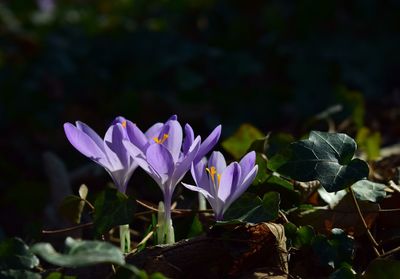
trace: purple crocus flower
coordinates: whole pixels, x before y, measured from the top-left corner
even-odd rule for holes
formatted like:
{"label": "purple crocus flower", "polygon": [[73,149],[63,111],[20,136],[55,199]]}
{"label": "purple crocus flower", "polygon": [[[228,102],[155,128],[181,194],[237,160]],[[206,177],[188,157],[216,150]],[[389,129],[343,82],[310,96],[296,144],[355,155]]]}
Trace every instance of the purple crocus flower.
{"label": "purple crocus flower", "polygon": [[68,139],[73,146],[84,155],[91,159],[106,169],[112,178],[116,186],[119,191],[125,193],[126,191],[127,184],[132,174],[138,165],[129,155],[122,142],[123,140],[128,138],[127,128],[134,125],[133,123],[122,117],[117,117],[112,123],[105,135],[104,139],[100,138],[100,136],[87,125],[79,121],[76,122],[76,126],[70,123],[65,123],[64,126],[65,133]]}
{"label": "purple crocus flower", "polygon": [[165,219],[167,223],[171,221],[170,211],[172,195],[176,186],[182,179],[186,173],[190,168],[193,161],[197,160],[198,156],[204,156],[217,142],[220,136],[221,126],[218,126],[202,144],[200,136],[194,137],[193,129],[187,123],[185,126],[185,137],[183,140],[183,130],[175,115],[165,123],[156,123],[144,133],[136,126],[127,126],[128,138],[122,142],[128,151],[135,160],[157,183],[161,189],[164,195]]}
{"label": "purple crocus flower", "polygon": [[210,204],[215,214],[216,220],[222,220],[224,213],[231,204],[248,188],[255,178],[259,167],[255,163],[255,151],[251,152],[245,155],[239,163],[235,162],[232,163],[227,166],[222,153],[216,151],[211,154],[208,164],[205,158],[200,161],[196,164],[193,164],[191,170],[192,176],[197,186],[181,183],[188,189],[202,193]]}

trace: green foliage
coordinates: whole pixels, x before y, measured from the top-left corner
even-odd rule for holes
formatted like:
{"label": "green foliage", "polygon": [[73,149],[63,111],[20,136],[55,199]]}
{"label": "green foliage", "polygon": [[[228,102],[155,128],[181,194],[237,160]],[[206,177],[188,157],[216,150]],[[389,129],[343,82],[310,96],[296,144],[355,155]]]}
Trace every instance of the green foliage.
{"label": "green foliage", "polygon": [[385,279],[400,278],[400,261],[389,259],[380,259],[378,258],[371,262],[365,272],[360,278],[365,279],[374,279],[378,278],[381,279]]}
{"label": "green foliage", "polygon": [[63,267],[77,267],[93,265],[101,263],[111,263],[119,265],[125,265],[125,259],[120,249],[117,247],[107,242],[101,241],[91,241],[75,240],[69,237],[68,237],[65,242],[66,249],[64,254],[58,253],[50,243],[37,243],[31,247],[31,251],[39,256],[51,264]]}
{"label": "green foliage", "polygon": [[311,246],[312,242],[313,238],[314,240],[315,234],[314,229],[310,226],[303,226],[297,227],[292,223],[288,223],[284,225],[285,231],[285,235],[287,236],[290,246],[292,246],[299,249],[306,246]]}
{"label": "green foliage", "polygon": [[353,258],[354,250],[354,240],[343,231],[343,230],[335,228],[336,229],[332,229],[332,233],[330,237],[323,235],[318,235],[313,239],[312,244],[313,249],[315,254],[318,255],[318,259],[322,265],[330,266],[334,268],[338,268],[341,264],[346,263],[351,263]]}
{"label": "green foliage", "polygon": [[77,277],[75,276],[70,276],[61,274],[63,273],[57,272],[53,272],[49,274],[45,279],[77,279]]}
{"label": "green foliage", "polygon": [[196,215],[193,217],[193,221],[191,225],[189,230],[188,235],[187,237],[190,238],[201,235],[203,233],[204,229],[203,230],[203,225],[199,219],[199,217],[200,216]]}
{"label": "green foliage", "polygon": [[96,237],[98,237],[112,228],[119,225],[129,224],[133,217],[134,212],[135,208],[135,202],[131,198],[120,192],[115,188],[108,188],[100,193],[95,201],[94,205],[95,209],[94,216],[94,225]]}
{"label": "green foliage", "polygon": [[385,192],[386,186],[383,184],[377,183],[367,180],[364,179],[357,182],[351,186],[357,198],[358,199],[364,201],[377,202],[381,200],[386,197],[386,190]]}
{"label": "green foliage", "polygon": [[380,151],[381,141],[382,141],[381,136],[379,132],[373,132],[369,129],[365,127],[361,127],[358,131],[356,137],[356,141],[362,151],[364,151],[368,160],[373,160],[377,159],[380,155]]}
{"label": "green foliage", "polygon": [[278,171],[281,173],[299,181],[306,181],[319,180],[322,186],[329,192],[335,192],[350,186],[357,181],[367,177],[369,170],[367,165],[364,161],[357,159],[352,159],[356,150],[356,144],[354,140],[345,134],[337,133],[329,133],[312,131],[308,139],[295,142],[290,145],[290,155],[283,160],[280,159],[276,162],[272,162],[271,165],[278,166]]}
{"label": "green foliage", "polygon": [[36,273],[26,270],[22,270],[8,269],[10,270],[6,270],[0,271],[0,279],[39,279],[43,278],[39,275],[41,274]]}
{"label": "green foliage", "polygon": [[239,199],[230,206],[224,215],[224,219],[228,222],[236,221],[243,222],[253,223],[266,222],[276,219],[278,217],[280,198],[279,194],[275,192],[269,192],[264,195],[262,199],[254,194],[246,193],[242,195]]}
{"label": "green foliage", "polygon": [[68,220],[76,224],[79,224],[81,220],[81,216],[84,208],[85,202],[78,196],[72,195],[64,198],[59,208],[60,213]]}
{"label": "green foliage", "polygon": [[30,251],[28,246],[19,238],[11,238],[5,240],[0,243],[0,270],[7,269],[31,269],[37,266],[39,262],[38,258]]}
{"label": "green foliage", "polygon": [[239,128],[235,133],[235,134],[230,137],[221,143],[224,149],[232,155],[235,159],[239,159],[247,152],[254,141],[264,137],[263,133],[253,126],[249,124],[242,124]]}
{"label": "green foliage", "polygon": [[356,274],[355,273],[351,268],[351,267],[346,265],[344,266],[343,266],[338,269],[329,276],[329,279],[354,279],[356,278]]}

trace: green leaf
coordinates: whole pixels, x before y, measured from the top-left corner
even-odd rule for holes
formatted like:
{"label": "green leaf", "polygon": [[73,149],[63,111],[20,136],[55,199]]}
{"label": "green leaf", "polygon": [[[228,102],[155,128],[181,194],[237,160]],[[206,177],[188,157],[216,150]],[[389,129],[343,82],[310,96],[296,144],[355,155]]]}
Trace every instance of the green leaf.
{"label": "green leaf", "polygon": [[93,265],[101,263],[111,263],[119,265],[125,265],[125,260],[124,256],[119,248],[107,242],[101,241],[91,241],[75,240],[69,237],[65,240],[66,251],[64,254],[58,253],[50,243],[38,243],[31,247],[31,251],[39,256],[51,264],[63,267],[79,267]]}
{"label": "green leaf", "polygon": [[49,274],[45,279],[76,279],[76,276],[70,276],[61,274],[63,273],[57,272],[53,272]]}
{"label": "green leaf", "polygon": [[357,131],[356,142],[357,142],[361,150],[365,152],[368,160],[373,160],[377,159],[380,155],[381,137],[380,133],[378,132],[371,132],[370,129],[366,128],[367,127],[363,127]]}
{"label": "green leaf", "polygon": [[357,199],[365,201],[377,202],[382,199],[386,197],[386,190],[385,192],[386,187],[384,184],[376,183],[365,179],[357,182],[351,186],[357,198]]}
{"label": "green leaf", "polygon": [[343,230],[335,228],[336,229],[332,229],[332,233],[329,240],[325,235],[317,235],[313,240],[312,245],[314,252],[319,258],[320,263],[324,265],[329,266],[336,268],[342,264],[350,262],[352,259],[354,251],[354,240],[343,231]]}
{"label": "green leaf", "polygon": [[290,242],[292,246],[293,246],[299,249],[304,246],[311,246],[312,240],[314,239],[315,235],[314,229],[310,226],[301,226],[298,228],[292,223],[288,223],[284,225],[285,230],[285,234]]}
{"label": "green leaf", "polygon": [[258,166],[258,171],[255,179],[254,180],[253,184],[256,185],[262,184],[271,174],[270,173],[267,169],[267,160],[264,154],[258,153],[256,153],[256,163]]}
{"label": "green leaf", "polygon": [[42,278],[40,274],[36,273],[26,270],[21,270],[9,269],[11,270],[6,270],[0,271],[0,279],[40,279]]}
{"label": "green leaf", "polygon": [[278,174],[274,172],[270,175],[268,177],[264,182],[268,184],[278,185],[279,186],[284,188],[288,190],[294,190],[293,184],[291,183],[287,180],[283,178]]}
{"label": "green leaf", "polygon": [[307,246],[311,245],[312,241],[315,236],[315,234],[314,229],[310,226],[301,226],[297,229],[295,238],[293,241],[293,246],[297,248],[304,247],[302,246]]}
{"label": "green leaf", "polygon": [[59,208],[60,214],[68,220],[76,224],[79,224],[81,220],[81,216],[84,208],[85,202],[79,196],[71,195],[64,198]]}
{"label": "green leaf", "polygon": [[97,198],[94,204],[95,209],[94,220],[95,235],[98,237],[106,232],[112,228],[119,225],[129,224],[132,219],[134,212],[135,208],[135,204],[134,200],[130,198],[126,195],[120,192],[114,188],[108,188],[100,194]]}
{"label": "green leaf", "polygon": [[39,262],[38,258],[30,251],[28,246],[24,242],[24,241],[19,238],[12,238],[4,240],[0,244],[0,269],[31,269],[37,266]]}
{"label": "green leaf", "polygon": [[356,274],[354,272],[350,267],[346,266],[345,266],[338,269],[329,276],[329,279],[354,279],[356,278]]}
{"label": "green leaf", "polygon": [[266,149],[264,153],[266,154],[268,158],[270,158],[285,149],[291,143],[295,140],[293,136],[289,134],[285,133],[272,133],[268,136],[267,140],[265,149]]}
{"label": "green leaf", "polygon": [[352,159],[356,150],[356,144],[354,140],[345,134],[337,133],[331,133],[312,131],[308,139],[295,142],[290,145],[290,159],[282,164],[277,171],[299,181],[306,181],[319,180],[322,186],[329,192],[333,192],[338,191],[350,186],[357,181],[363,179],[368,176],[369,171],[368,166],[364,161],[357,159]]}
{"label": "green leaf", "polygon": [[279,193],[275,192],[269,192],[264,195],[263,199],[253,194],[247,193],[243,195],[235,202],[231,206],[224,215],[225,220],[253,223],[266,222],[276,219],[278,217],[279,207],[280,200]]}
{"label": "green leaf", "polygon": [[371,262],[365,272],[360,278],[365,279],[374,279],[378,278],[381,279],[385,279],[400,278],[400,261],[393,260],[389,259],[375,259],[375,260]]}
{"label": "green leaf", "polygon": [[235,134],[230,137],[224,141],[222,143],[223,148],[232,155],[235,159],[239,159],[246,153],[253,142],[258,139],[265,137],[263,133],[253,126],[249,124],[242,124],[239,128],[235,133]]}
{"label": "green leaf", "polygon": [[193,221],[189,230],[188,235],[187,237],[190,238],[201,235],[203,232],[203,226],[199,219],[198,215],[196,214],[193,219]]}

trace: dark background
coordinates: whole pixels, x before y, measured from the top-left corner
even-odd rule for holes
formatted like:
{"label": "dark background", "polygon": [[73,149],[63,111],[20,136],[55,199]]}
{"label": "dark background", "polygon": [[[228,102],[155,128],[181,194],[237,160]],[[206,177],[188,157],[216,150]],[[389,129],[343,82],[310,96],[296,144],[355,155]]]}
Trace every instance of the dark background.
{"label": "dark background", "polygon": [[[71,147],[63,132],[63,123],[81,120],[103,135],[113,118],[122,115],[134,121],[144,130],[156,121],[165,121],[171,114],[177,114],[182,123],[189,122],[203,138],[218,124],[223,124],[223,139],[228,137],[244,122],[250,122],[264,132],[285,131],[300,136],[312,128],[327,130],[326,125],[309,124],[311,118],[331,106],[341,104],[343,109],[333,117],[337,124],[353,115],[354,128],[365,126],[382,132],[383,144],[394,143],[400,133],[397,122],[400,102],[400,51],[400,1],[393,0],[321,1],[299,0],[240,1],[236,0],[95,0],[91,1],[43,0],[35,2],[15,0],[0,2],[0,174],[0,237],[15,235],[34,237],[43,226],[43,211],[50,199],[50,188],[43,164],[43,153],[48,150],[59,156],[70,171],[90,162]],[[92,183],[88,188],[101,188],[109,178],[104,171],[98,180],[77,179],[71,183],[75,192],[81,182]]]}

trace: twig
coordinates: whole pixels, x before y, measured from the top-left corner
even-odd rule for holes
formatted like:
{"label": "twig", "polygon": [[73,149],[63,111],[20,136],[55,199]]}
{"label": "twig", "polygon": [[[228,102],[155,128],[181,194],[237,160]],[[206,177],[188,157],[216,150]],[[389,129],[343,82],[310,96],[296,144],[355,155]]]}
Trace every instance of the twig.
{"label": "twig", "polygon": [[93,212],[95,209],[95,207],[86,199],[82,199],[90,208]]}
{"label": "twig", "polygon": [[158,209],[152,206],[151,206],[140,200],[136,199],[136,202],[143,206],[144,207],[153,211],[158,212]]}
{"label": "twig", "polygon": [[379,245],[374,238],[369,229],[363,216],[360,208],[354,193],[353,189],[350,187],[349,187],[352,199],[353,199],[353,202],[357,210],[359,217],[361,220],[366,231],[367,235],[369,239],[372,244],[372,247],[377,257],[378,256],[379,258],[380,254],[380,253],[377,248],[379,248]]}
{"label": "twig", "polygon": [[379,256],[379,257],[384,258],[388,257],[400,251],[400,246],[399,246],[380,255]]}
{"label": "twig", "polygon": [[280,217],[284,220],[285,223],[290,223],[290,222],[283,211],[282,210],[278,210],[280,211],[278,212]]}
{"label": "twig", "polygon": [[93,225],[93,222],[89,222],[89,223],[82,224],[72,227],[56,230],[42,230],[42,234],[54,234],[67,232],[75,230],[84,228],[89,227]]}
{"label": "twig", "polygon": [[388,184],[389,187],[395,191],[399,193],[400,193],[400,188],[399,186],[395,184],[393,180],[390,180]]}

